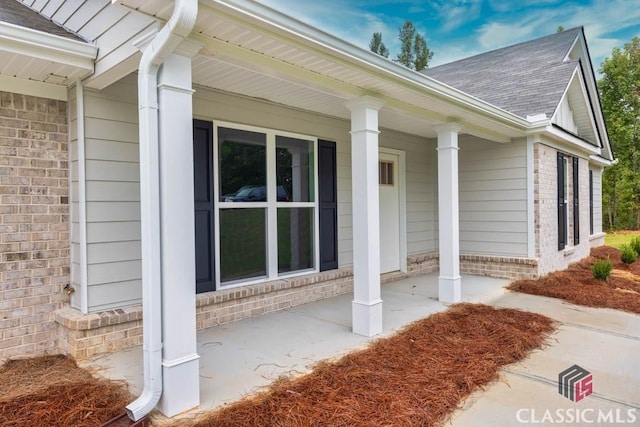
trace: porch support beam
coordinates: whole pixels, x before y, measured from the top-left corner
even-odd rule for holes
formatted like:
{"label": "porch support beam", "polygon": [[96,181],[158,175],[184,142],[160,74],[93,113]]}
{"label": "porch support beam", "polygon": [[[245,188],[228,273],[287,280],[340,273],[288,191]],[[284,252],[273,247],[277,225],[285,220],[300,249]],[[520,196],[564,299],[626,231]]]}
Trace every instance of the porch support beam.
{"label": "porch support beam", "polygon": [[352,187],[353,219],[354,299],[352,305],[352,328],[355,335],[374,336],[382,331],[382,305],[380,285],[379,199],[378,176],[378,113],[384,102],[372,97],[365,96],[349,101],[346,105],[351,112]]}
{"label": "porch support beam", "polygon": [[199,405],[199,357],[197,353],[196,330],[194,213],[192,100],[191,60],[190,51],[178,48],[175,53],[168,56],[160,69],[158,77],[160,191],[161,228],[162,324],[163,346],[162,358],[163,374],[163,393],[158,406],[162,413],[170,417]]}
{"label": "porch support beam", "polygon": [[440,301],[450,303],[460,302],[461,298],[461,280],[459,262],[459,213],[458,134],[463,127],[456,123],[448,123],[436,127],[438,138],[437,150],[438,154],[438,203],[439,215],[438,219],[439,227],[439,262],[440,266],[438,295]]}

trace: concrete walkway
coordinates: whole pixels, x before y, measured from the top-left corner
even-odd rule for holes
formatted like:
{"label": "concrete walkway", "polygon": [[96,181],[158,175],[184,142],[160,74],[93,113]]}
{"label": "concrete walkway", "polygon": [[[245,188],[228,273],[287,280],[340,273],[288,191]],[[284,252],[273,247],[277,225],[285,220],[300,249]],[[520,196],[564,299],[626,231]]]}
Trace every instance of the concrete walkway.
{"label": "concrete walkway", "polygon": [[[608,410],[630,422],[631,415],[636,416],[635,422],[626,425],[640,425],[640,316],[609,310],[582,308],[553,299],[507,292],[503,289],[509,281],[473,276],[463,276],[463,300],[471,302],[480,302],[502,307],[519,308],[544,314],[560,322],[558,330],[546,348],[533,354],[525,361],[509,366],[504,370],[500,381],[473,395],[453,417],[452,426],[516,426],[532,424],[547,425],[583,425],[598,415],[598,409],[608,417]],[[319,360],[336,357],[366,345],[371,340],[351,333],[351,295],[346,295],[198,332],[198,351],[200,355],[200,379],[201,411],[214,408],[259,390],[284,373],[305,373]],[[389,335],[407,323],[446,309],[446,305],[437,301],[437,274],[430,274],[383,285],[384,329],[382,336]],[[142,355],[140,347],[94,358],[82,364],[99,367],[106,377],[128,380],[134,393],[139,393],[142,385]],[[558,393],[557,374],[575,364],[579,365],[593,374],[593,394],[576,404]],[[557,409],[562,409],[566,420],[571,413],[590,408],[594,410],[578,414],[584,422],[564,424],[543,419],[547,408],[555,418]],[[589,425],[616,425],[592,423]]]}
{"label": "concrete walkway", "polygon": [[[464,407],[455,413],[451,424],[456,427],[546,425],[604,426],[619,425],[640,426],[640,316],[615,310],[591,308],[573,305],[557,299],[509,292],[490,303],[495,306],[521,309],[543,314],[559,322],[558,329],[546,348],[536,351],[523,361],[503,368],[501,380],[489,386],[486,390],[476,393],[466,401]],[[593,394],[578,402],[574,402],[558,393],[558,374],[576,363],[593,375]]]}

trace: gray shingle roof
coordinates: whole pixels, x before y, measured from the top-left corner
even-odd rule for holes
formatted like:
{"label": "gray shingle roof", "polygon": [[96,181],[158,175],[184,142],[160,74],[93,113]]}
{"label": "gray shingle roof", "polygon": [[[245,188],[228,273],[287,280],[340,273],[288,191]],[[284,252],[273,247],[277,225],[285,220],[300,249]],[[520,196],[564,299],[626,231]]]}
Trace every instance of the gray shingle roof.
{"label": "gray shingle roof", "polygon": [[0,21],[43,32],[76,40],[83,41],[82,39],[71,33],[54,23],[45,18],[16,0],[0,0]]}
{"label": "gray shingle roof", "polygon": [[545,114],[550,118],[559,104],[572,75],[579,63],[572,60],[564,60],[583,28],[578,27],[538,39],[506,47],[425,70],[424,74],[446,84],[519,116],[525,118],[529,115]]}

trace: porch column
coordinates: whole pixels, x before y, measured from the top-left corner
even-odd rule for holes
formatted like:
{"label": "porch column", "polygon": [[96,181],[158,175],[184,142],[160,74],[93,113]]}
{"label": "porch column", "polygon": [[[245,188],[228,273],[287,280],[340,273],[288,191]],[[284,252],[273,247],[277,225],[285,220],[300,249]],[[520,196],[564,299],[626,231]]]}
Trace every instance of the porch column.
{"label": "porch column", "polygon": [[199,405],[199,364],[196,343],[194,200],[193,167],[193,147],[191,53],[179,47],[175,53],[168,56],[161,67],[158,77],[160,190],[162,283],[163,393],[158,406],[162,413],[170,417]]}
{"label": "porch column", "polygon": [[436,127],[438,138],[438,184],[439,262],[440,266],[438,295],[440,301],[450,303],[459,302],[461,298],[461,280],[459,264],[459,208],[458,171],[458,132],[463,128],[458,124],[452,122]]}
{"label": "porch column", "polygon": [[378,112],[383,104],[380,100],[367,96],[347,102],[346,106],[351,110],[352,189],[354,296],[352,307],[352,328],[354,333],[366,336],[374,336],[382,331],[382,305],[380,285],[379,198],[378,177]]}

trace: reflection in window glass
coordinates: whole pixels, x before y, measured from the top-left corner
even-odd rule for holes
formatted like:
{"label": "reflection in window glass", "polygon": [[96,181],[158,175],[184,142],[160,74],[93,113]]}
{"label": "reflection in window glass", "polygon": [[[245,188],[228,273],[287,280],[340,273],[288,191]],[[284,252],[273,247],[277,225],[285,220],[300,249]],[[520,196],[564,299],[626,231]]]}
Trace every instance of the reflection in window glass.
{"label": "reflection in window glass", "polygon": [[312,202],[314,195],[313,166],[314,162],[313,155],[313,142],[299,139],[281,136],[276,136],[276,174],[278,197],[278,201],[303,202]]}
{"label": "reflection in window glass", "polygon": [[267,272],[266,241],[266,209],[245,208],[243,209],[220,209],[219,214],[220,244],[220,282],[226,282],[242,279],[266,276]]}
{"label": "reflection in window glass", "polygon": [[266,202],[266,135],[262,133],[226,128],[218,128],[219,164],[219,178],[220,202]]}
{"label": "reflection in window glass", "polygon": [[278,272],[282,273],[313,268],[314,267],[313,236],[313,208],[279,208],[277,217],[278,249]]}

